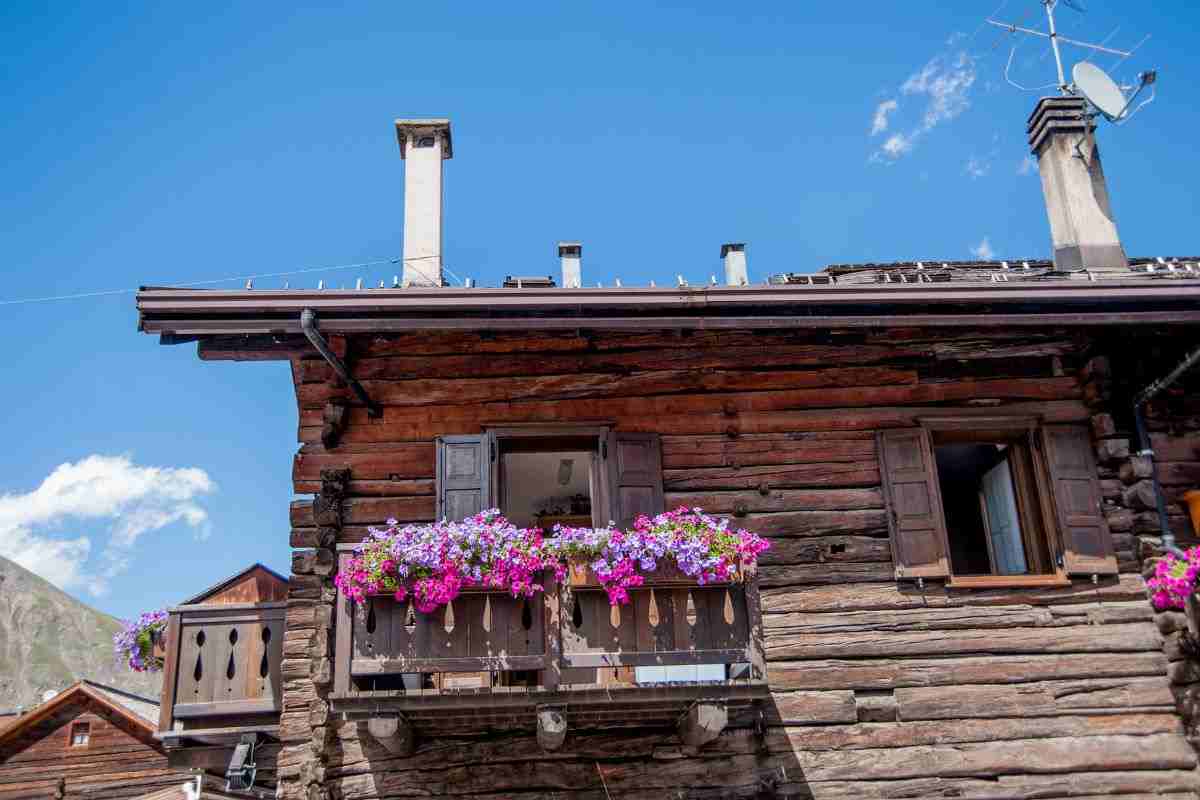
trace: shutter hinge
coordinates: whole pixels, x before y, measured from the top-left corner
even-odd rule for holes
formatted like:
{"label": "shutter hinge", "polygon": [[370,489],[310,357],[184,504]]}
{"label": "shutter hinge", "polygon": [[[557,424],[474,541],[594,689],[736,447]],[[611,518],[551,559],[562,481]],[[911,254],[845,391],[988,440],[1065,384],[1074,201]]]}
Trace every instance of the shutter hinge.
{"label": "shutter hinge", "polygon": [[602,459],[607,460],[608,454],[607,441],[602,441],[600,447],[601,455]]}
{"label": "shutter hinge", "polygon": [[489,441],[489,456],[491,462],[495,462],[497,457],[496,448],[496,444],[494,440]]}

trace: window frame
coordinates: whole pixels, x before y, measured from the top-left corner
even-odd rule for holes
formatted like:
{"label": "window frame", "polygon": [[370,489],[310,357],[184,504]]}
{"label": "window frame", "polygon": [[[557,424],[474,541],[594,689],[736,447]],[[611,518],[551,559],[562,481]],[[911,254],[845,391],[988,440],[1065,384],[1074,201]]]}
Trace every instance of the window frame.
{"label": "window frame", "polygon": [[[91,722],[87,720],[76,720],[71,722],[69,729],[68,744],[68,749],[82,749],[90,747]],[[77,735],[81,730],[85,738],[82,743],[76,743],[76,739]]]}
{"label": "window frame", "polygon": [[505,440],[524,440],[578,438],[595,438],[597,457],[592,465],[595,475],[593,482],[596,496],[591,498],[593,527],[600,528],[607,524],[607,516],[611,513],[612,501],[610,477],[605,450],[612,425],[566,424],[559,425],[538,424],[526,426],[518,425],[485,426],[484,433],[488,440],[488,447],[495,447],[495,457],[490,459],[490,490],[488,505],[503,510],[504,490],[504,472],[501,446]]}
{"label": "window frame", "polygon": [[[1016,494],[1036,499],[1036,508],[1020,510],[1023,539],[1028,535],[1024,528],[1027,519],[1033,515],[1039,528],[1049,560],[1049,570],[1035,574],[1015,575],[956,575],[949,549],[946,554],[947,575],[945,579],[947,587],[976,589],[1068,586],[1072,583],[1064,564],[1065,544],[1056,517],[1053,494],[1053,476],[1041,444],[1041,438],[1044,421],[1040,416],[1019,415],[973,416],[961,415],[919,416],[916,421],[927,437],[934,460],[932,467],[934,478],[939,481],[934,450],[935,435],[939,433],[963,433],[986,441],[993,432],[999,439],[1021,436],[1028,451],[1032,474],[1020,478],[1029,484],[1022,493],[1019,488]],[[937,512],[940,516],[948,547],[952,532],[948,529],[944,508],[939,499]]]}

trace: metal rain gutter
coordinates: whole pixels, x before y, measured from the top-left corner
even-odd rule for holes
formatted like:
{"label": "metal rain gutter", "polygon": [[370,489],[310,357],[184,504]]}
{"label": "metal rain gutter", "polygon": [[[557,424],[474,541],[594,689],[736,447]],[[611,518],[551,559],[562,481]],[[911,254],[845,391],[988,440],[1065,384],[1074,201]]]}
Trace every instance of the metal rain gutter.
{"label": "metal rain gutter", "polygon": [[1139,451],[1138,455],[1148,459],[1151,467],[1151,478],[1156,500],[1156,506],[1163,549],[1185,559],[1186,555],[1176,544],[1175,534],[1170,529],[1165,501],[1158,474],[1158,468],[1145,423],[1143,410],[1145,405],[1158,394],[1169,387],[1188,370],[1200,360],[1200,346],[1190,352],[1175,368],[1165,376],[1149,385],[1135,395],[1133,403],[1133,411]]}
{"label": "metal rain gutter", "polygon": [[308,341],[313,345],[341,379],[347,383],[358,398],[367,408],[369,416],[374,418],[382,416],[382,408],[370,398],[365,389],[358,380],[352,377],[345,365],[332,350],[317,328],[317,318],[315,312],[310,309],[304,309],[301,314],[301,328]]}

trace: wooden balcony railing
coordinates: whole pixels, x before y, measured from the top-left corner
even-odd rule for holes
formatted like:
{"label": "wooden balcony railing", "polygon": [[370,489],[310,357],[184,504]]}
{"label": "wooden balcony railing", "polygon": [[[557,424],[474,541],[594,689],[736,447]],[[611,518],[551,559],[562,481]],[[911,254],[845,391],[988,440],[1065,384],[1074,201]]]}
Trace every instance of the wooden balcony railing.
{"label": "wooden balcony railing", "polygon": [[272,732],[278,724],[281,707],[281,668],[285,602],[180,605],[169,610],[164,671],[164,684],[159,736],[169,743],[186,739],[224,744],[250,732]]}
{"label": "wooden balcony railing", "polygon": [[546,591],[532,598],[514,598],[502,592],[468,592],[434,613],[420,614],[410,604],[379,596],[357,605],[339,595],[333,709],[346,715],[375,721],[387,717],[390,732],[398,718],[415,730],[447,732],[537,727],[541,735],[547,708],[573,727],[672,724],[697,703],[719,705],[722,711],[748,721],[765,692],[757,579],[751,575],[745,582],[701,587],[682,576],[658,576],[633,592],[631,604],[612,607],[600,586],[581,571],[560,587],[549,572],[544,578]]}

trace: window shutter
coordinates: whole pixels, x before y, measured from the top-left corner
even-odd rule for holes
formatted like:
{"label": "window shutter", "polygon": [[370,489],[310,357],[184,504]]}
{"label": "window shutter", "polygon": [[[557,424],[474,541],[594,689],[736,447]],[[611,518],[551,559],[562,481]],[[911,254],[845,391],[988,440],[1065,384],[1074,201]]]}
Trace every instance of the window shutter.
{"label": "window shutter", "polygon": [[630,528],[639,515],[653,516],[664,511],[660,439],[658,434],[609,432],[605,439],[603,457],[607,459],[612,513],[611,520],[620,528]]}
{"label": "window shutter", "polygon": [[889,524],[896,578],[914,578],[945,577],[949,575],[948,545],[935,462],[928,430],[919,428],[882,431],[878,436],[885,501],[888,507]]}
{"label": "window shutter", "polygon": [[478,435],[446,436],[437,438],[437,518],[458,521],[484,510],[490,505],[491,437],[485,433]]}
{"label": "window shutter", "polygon": [[1085,427],[1068,425],[1050,425],[1043,428],[1042,433],[1046,460],[1051,480],[1053,498],[1063,551],[1063,566],[1068,575],[1117,574],[1118,566],[1113,550],[1111,535],[1102,511],[1102,499],[1089,431]]}

